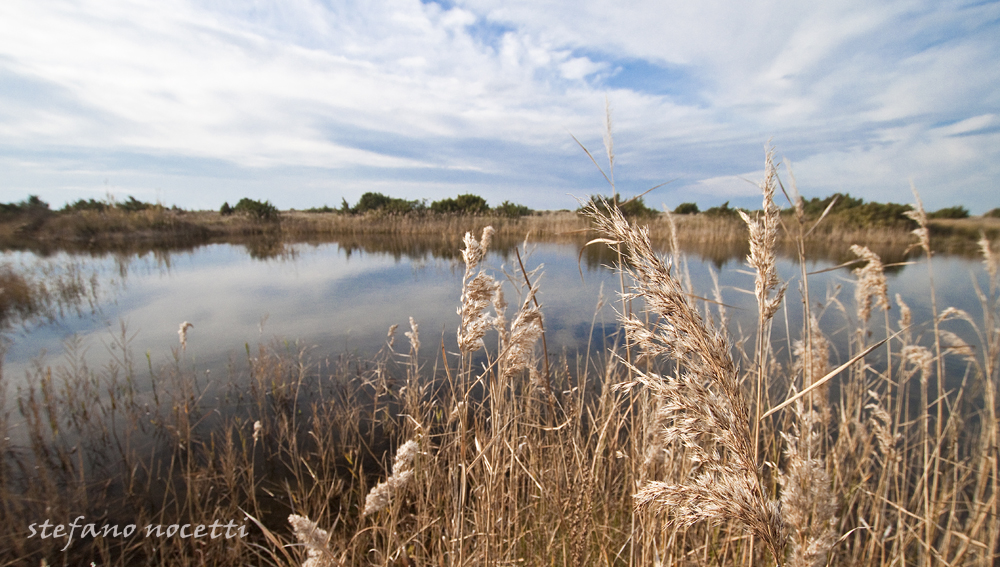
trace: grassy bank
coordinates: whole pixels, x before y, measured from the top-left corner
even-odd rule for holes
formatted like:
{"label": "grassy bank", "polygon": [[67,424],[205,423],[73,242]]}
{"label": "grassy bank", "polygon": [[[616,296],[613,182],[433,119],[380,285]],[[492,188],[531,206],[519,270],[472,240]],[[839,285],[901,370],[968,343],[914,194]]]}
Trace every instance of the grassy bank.
{"label": "grassy bank", "polygon": [[[428,210],[402,215],[373,212],[355,215],[336,212],[285,211],[265,220],[247,215],[225,215],[211,211],[186,211],[157,207],[134,211],[117,209],[72,211],[46,214],[0,216],[0,248],[33,250],[44,255],[58,250],[135,252],[189,248],[212,242],[245,242],[256,256],[279,252],[286,243],[300,242],[384,240],[420,238],[422,245],[452,256],[460,245],[460,235],[490,225],[495,228],[497,237],[507,248],[529,236],[533,240],[585,242],[597,235],[591,222],[575,211],[539,211],[520,217],[439,213]],[[665,250],[674,234],[682,247],[710,258],[725,258],[735,250],[748,251],[746,224],[734,213],[725,215],[695,214],[670,216],[660,213],[640,219],[648,228],[654,246]],[[844,261],[848,255],[845,243],[856,243],[867,246],[891,262],[902,261],[911,243],[910,224],[864,224],[830,217],[819,224],[807,243],[809,257]],[[977,241],[983,233],[989,238],[1000,237],[1000,218],[975,217],[964,219],[929,219],[929,226],[933,250],[970,255],[978,253]],[[790,256],[795,254],[795,239],[786,229],[777,234],[778,253]]]}
{"label": "grassy bank", "polygon": [[[426,337],[417,326],[390,330],[382,353],[370,360],[315,360],[292,342],[249,348],[227,379],[208,379],[177,345],[173,364],[158,369],[129,352],[127,330],[110,350],[119,357],[108,367],[93,370],[76,348],[60,366],[39,365],[27,388],[8,393],[0,423],[0,564],[197,565],[796,565],[995,565],[1000,558],[998,387],[1000,383],[1000,246],[983,241],[982,313],[969,315],[931,301],[931,320],[912,321],[909,309],[885,287],[884,260],[867,248],[850,248],[852,232],[814,232],[803,208],[783,217],[773,205],[774,172],[769,161],[763,211],[746,221],[697,216],[651,219],[647,230],[612,211],[527,217],[484,231],[485,218],[437,217],[440,230],[478,229],[454,244],[465,265],[457,335]],[[591,344],[578,355],[548,353],[545,346],[544,308],[534,301],[539,275],[523,268],[507,280],[482,263],[487,249],[534,227],[545,237],[570,238],[586,227],[622,270],[621,333],[604,344]],[[726,241],[742,233],[756,278],[758,326],[728,337],[720,290],[688,288],[676,240]],[[818,304],[805,271],[817,242],[841,241],[843,255],[858,259],[854,299]],[[281,216],[281,230],[336,234],[415,234],[429,222],[299,213]],[[807,298],[798,336],[771,340],[770,322],[794,293],[775,278],[775,258],[783,229],[790,255],[803,267],[799,290]],[[80,516],[97,527],[137,525],[138,534],[80,538],[28,536],[43,521],[66,526]],[[157,534],[155,526],[206,526],[216,521],[247,527],[246,537],[182,537]],[[919,233],[899,235],[901,246],[916,245],[920,261],[931,255],[927,218],[919,209],[913,214]],[[834,353],[816,322],[839,322],[850,337],[848,352]],[[971,325],[980,343],[964,344],[953,331]]]}

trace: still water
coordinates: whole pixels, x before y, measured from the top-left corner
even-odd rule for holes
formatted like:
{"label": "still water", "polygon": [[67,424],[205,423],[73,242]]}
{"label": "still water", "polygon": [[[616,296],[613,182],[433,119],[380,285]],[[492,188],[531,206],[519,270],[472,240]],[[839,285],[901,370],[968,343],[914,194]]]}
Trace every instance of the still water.
{"label": "still water", "polygon": [[[146,355],[154,366],[173,363],[175,354],[202,372],[221,372],[245,359],[247,349],[276,340],[308,348],[314,361],[344,353],[372,354],[385,344],[388,327],[399,324],[398,339],[403,344],[410,316],[420,325],[423,358],[439,356],[442,340],[447,351],[455,351],[456,312],[464,269],[456,248],[446,250],[415,244],[387,251],[385,246],[328,242],[289,244],[265,254],[244,245],[220,243],[184,250],[137,254],[73,254],[62,252],[46,256],[28,252],[3,252],[0,266],[49,283],[48,292],[62,288],[52,282],[62,278],[81,288],[31,314],[8,319],[3,335],[3,376],[8,385],[24,385],[32,366],[60,364],[65,341],[77,336],[91,368],[99,368],[115,355],[111,347],[124,332],[135,358],[144,366]],[[550,352],[577,355],[614,333],[619,278],[607,265],[614,258],[578,243],[544,243],[529,244],[523,260],[529,269],[541,267],[537,280]],[[691,252],[682,259],[697,295],[713,297],[713,272],[717,275],[732,334],[749,336],[755,327],[756,308],[752,294],[753,277],[740,254],[710,259]],[[810,275],[809,282],[813,305],[826,305],[820,322],[837,347],[833,362],[847,360],[847,335],[855,318],[854,277],[846,267]],[[979,259],[940,255],[932,264],[939,309],[951,306],[966,310],[977,320],[982,316],[972,281],[988,290],[985,272]],[[930,306],[928,266],[919,256],[911,263],[888,270],[889,296],[899,293],[912,309],[917,334],[929,334]],[[777,314],[772,336],[776,350],[786,349],[801,328],[801,301],[798,266],[788,258],[779,260],[779,273],[789,285],[784,309]],[[501,280],[505,272],[520,279],[512,244],[490,254],[484,264]],[[179,351],[178,326],[186,320],[194,325],[188,332],[186,350]],[[811,273],[834,267],[835,261],[817,261],[806,266]],[[948,328],[971,341],[970,328],[959,321]],[[884,328],[884,316],[876,311],[872,325],[877,339]],[[504,289],[512,310],[517,303],[515,287],[508,283]],[[895,304],[889,316],[894,326],[899,316]],[[793,332],[785,331],[786,318]]]}

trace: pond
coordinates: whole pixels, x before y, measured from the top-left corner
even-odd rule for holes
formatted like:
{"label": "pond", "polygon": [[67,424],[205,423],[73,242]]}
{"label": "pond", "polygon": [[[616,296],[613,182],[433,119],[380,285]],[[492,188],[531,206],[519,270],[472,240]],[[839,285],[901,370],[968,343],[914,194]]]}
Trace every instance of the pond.
{"label": "pond", "polygon": [[[387,244],[373,239],[284,244],[265,251],[244,244],[218,243],[185,249],[138,253],[42,254],[11,250],[0,255],[0,265],[9,273],[23,274],[27,281],[44,284],[48,300],[20,313],[8,307],[4,343],[3,374],[8,387],[23,385],[35,364],[58,365],[67,339],[77,337],[91,368],[98,368],[114,355],[113,348],[124,335],[135,358],[145,365],[147,354],[153,366],[172,363],[176,354],[206,374],[224,372],[262,342],[285,341],[309,348],[313,361],[347,352],[366,357],[385,345],[389,326],[398,325],[399,342],[411,316],[420,326],[423,358],[429,359],[456,348],[457,310],[464,268],[457,248],[415,241]],[[574,357],[613,334],[620,279],[609,267],[615,257],[581,241],[528,243],[522,255],[528,269],[542,267],[532,282],[538,284],[549,351]],[[713,298],[715,272],[733,336],[751,336],[756,325],[753,276],[741,253],[709,257],[686,252],[680,265],[689,273],[695,296]],[[847,329],[855,328],[854,278],[848,266],[836,269],[834,261],[822,260],[808,264],[813,305],[826,305],[820,322],[836,346],[835,361],[847,360]],[[972,279],[988,288],[982,262],[976,258],[936,255],[932,265],[939,311],[951,305],[981,317]],[[930,290],[927,263],[919,256],[887,270],[890,297],[898,293],[913,311],[918,333],[930,334]],[[790,258],[779,259],[779,274],[789,285],[784,308],[776,316],[772,336],[776,349],[787,349],[802,327],[798,266]],[[514,243],[500,243],[484,263],[502,279],[505,273],[521,283]],[[876,339],[884,335],[884,317],[877,311],[871,324]],[[186,349],[180,350],[178,327],[184,321],[190,322]],[[948,327],[971,342],[974,337],[966,324]],[[505,284],[511,313],[518,302],[513,284]],[[888,318],[894,327],[899,316],[895,304]]]}

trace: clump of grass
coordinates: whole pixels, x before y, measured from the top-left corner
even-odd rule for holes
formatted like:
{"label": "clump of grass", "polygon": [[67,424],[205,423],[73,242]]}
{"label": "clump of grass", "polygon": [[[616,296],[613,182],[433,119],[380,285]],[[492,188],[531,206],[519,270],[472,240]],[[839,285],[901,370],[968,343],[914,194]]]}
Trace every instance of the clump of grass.
{"label": "clump of grass", "polygon": [[784,555],[786,529],[777,502],[769,498],[759,476],[749,406],[744,397],[729,343],[722,333],[708,328],[679,281],[653,251],[645,231],[630,225],[620,213],[609,207],[607,214],[593,206],[589,212],[610,243],[623,245],[628,262],[623,268],[635,282],[634,295],[644,300],[648,312],[656,322],[650,328],[636,316],[622,315],[622,322],[632,343],[647,357],[666,356],[678,361],[683,369],[681,375],[674,377],[645,372],[636,366],[632,368],[637,381],[650,389],[659,402],[660,419],[668,424],[662,432],[666,444],[678,444],[692,452],[691,459],[698,464],[698,472],[692,479],[679,483],[650,481],[636,493],[636,505],[669,515],[668,525],[688,527],[705,520],[717,523],[735,518],[764,543],[779,564]]}
{"label": "clump of grass", "polygon": [[800,400],[795,405],[795,418],[790,431],[781,433],[785,444],[786,467],[779,475],[782,514],[788,528],[789,557],[787,563],[788,567],[818,567],[826,564],[830,553],[839,535],[837,518],[838,502],[832,491],[832,482],[824,463],[822,448],[826,431],[823,415]]}

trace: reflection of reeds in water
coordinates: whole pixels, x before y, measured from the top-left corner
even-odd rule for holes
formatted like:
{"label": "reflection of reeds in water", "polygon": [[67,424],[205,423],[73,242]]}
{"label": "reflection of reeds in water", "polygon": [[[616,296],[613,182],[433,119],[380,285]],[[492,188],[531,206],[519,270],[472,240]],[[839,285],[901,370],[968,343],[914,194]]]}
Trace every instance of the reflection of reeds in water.
{"label": "reflection of reeds in water", "polygon": [[[7,225],[0,225],[0,246],[8,249],[29,250],[44,257],[60,251],[101,256],[109,253],[143,255],[149,253],[168,256],[172,252],[184,252],[206,244],[223,242],[244,245],[252,257],[260,259],[286,258],[290,244],[338,242],[348,251],[388,253],[395,256],[456,258],[464,232],[478,233],[486,225],[495,226],[497,252],[508,253],[529,234],[533,241],[586,243],[594,229],[583,215],[569,211],[541,212],[519,218],[426,214],[402,216],[283,212],[279,222],[256,222],[237,216],[224,217],[212,212],[184,212],[159,209],[150,211],[98,213],[92,211],[53,217],[53,225],[32,235],[5,233]],[[674,215],[678,244],[686,251],[711,260],[718,266],[748,253],[746,225],[738,218],[700,215]],[[843,225],[831,228],[821,225],[805,243],[809,258],[842,262],[851,258],[841,243],[850,242],[868,246],[890,264],[903,260],[910,242],[907,228],[882,226],[858,227]],[[969,254],[975,254],[980,225],[956,225],[932,220],[934,248]],[[642,220],[649,227],[651,241],[657,250],[667,249],[672,229],[666,215]],[[794,242],[779,233],[778,253],[794,257]]]}
{"label": "reflection of reeds in water", "polygon": [[[498,278],[483,253],[503,242],[502,230],[486,239],[479,230],[454,247],[467,268],[455,321],[460,330],[429,340],[412,320],[406,348],[390,337],[381,353],[370,359],[313,360],[293,342],[247,349],[245,363],[232,365],[231,377],[207,379],[176,345],[173,363],[162,369],[136,363],[125,331],[109,346],[117,358],[105,368],[90,369],[78,348],[59,367],[39,364],[22,390],[11,392],[0,419],[0,564],[343,565],[956,565],[995,566],[1000,559],[1000,514],[997,417],[1000,299],[995,244],[983,243],[989,284],[978,289],[982,316],[945,308],[929,323],[916,321],[897,299],[900,315],[889,317],[877,249],[862,250],[856,309],[842,308],[850,352],[836,354],[816,321],[836,317],[835,310],[806,312],[798,337],[762,342],[778,296],[767,268],[774,262],[768,237],[746,250],[759,261],[761,324],[733,342],[703,314],[712,311],[679,282],[681,259],[661,260],[649,233],[613,213],[595,219],[604,239],[622,247],[628,292],[642,297],[643,313],[623,314],[622,327],[634,356],[628,369],[617,339],[574,357],[541,352],[545,305],[536,303],[538,278],[529,271]],[[80,515],[99,526],[137,524],[141,535],[73,539],[28,537],[31,522],[68,523]],[[247,538],[145,537],[145,525],[210,524],[216,520],[247,526]],[[833,382],[824,382],[836,356],[844,361],[904,328],[880,349],[885,362],[849,364]],[[803,265],[810,257],[806,223],[791,243]],[[781,411],[766,412],[807,387],[811,390]],[[959,342],[959,325],[970,328],[978,344]],[[683,244],[686,221],[674,218]]]}
{"label": "reflection of reeds in water", "polygon": [[0,263],[0,333],[18,325],[28,325],[37,320],[54,320],[70,312],[78,313],[95,308],[102,293],[102,281],[97,272],[88,270],[82,262],[68,261],[53,261],[41,259],[30,265],[15,265],[11,263]]}

